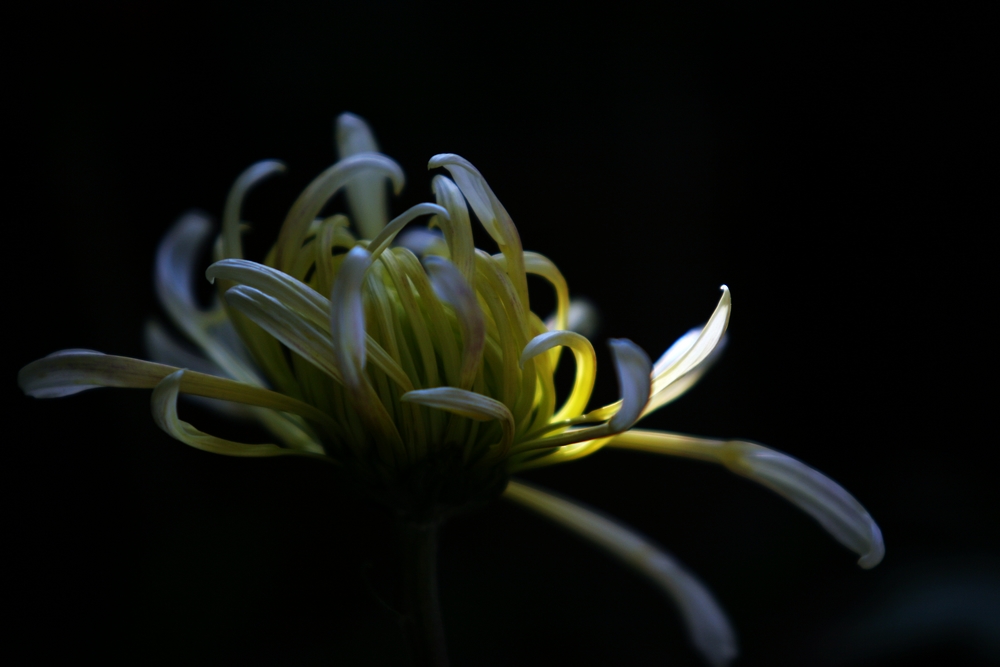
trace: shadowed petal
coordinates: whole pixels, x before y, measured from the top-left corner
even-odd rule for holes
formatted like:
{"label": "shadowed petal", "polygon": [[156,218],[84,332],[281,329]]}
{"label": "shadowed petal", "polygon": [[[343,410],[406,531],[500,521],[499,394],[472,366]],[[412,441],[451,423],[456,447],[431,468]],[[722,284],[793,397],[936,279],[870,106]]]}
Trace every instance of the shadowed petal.
{"label": "shadowed petal", "polygon": [[678,605],[692,643],[712,666],[725,666],[738,654],[735,634],[721,608],[704,585],[672,557],[645,537],[622,524],[606,517],[575,501],[571,501],[523,482],[511,480],[504,494],[505,498],[529,508],[558,523],[596,544],[652,580]]}
{"label": "shadowed petal", "polygon": [[179,419],[176,405],[184,370],[178,370],[164,378],[153,391],[151,401],[153,417],[158,426],[174,438],[191,446],[208,452],[233,456],[257,457],[277,456],[297,453],[294,450],[285,449],[273,444],[262,444],[256,445],[234,442],[204,433],[190,424]]}

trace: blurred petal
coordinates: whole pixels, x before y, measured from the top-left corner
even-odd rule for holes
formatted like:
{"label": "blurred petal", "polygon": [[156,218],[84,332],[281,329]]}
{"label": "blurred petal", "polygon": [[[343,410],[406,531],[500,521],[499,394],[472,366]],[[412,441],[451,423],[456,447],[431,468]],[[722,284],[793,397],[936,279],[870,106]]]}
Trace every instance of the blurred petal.
{"label": "blurred petal", "polygon": [[826,476],[796,459],[787,455],[751,442],[714,440],[656,431],[633,430],[616,436],[611,442],[611,446],[693,458],[725,465],[729,470],[763,485],[782,496],[818,521],[838,542],[861,556],[857,564],[866,569],[874,567],[882,560],[885,550],[880,529],[862,505],[842,487]]}
{"label": "blurred petal", "polygon": [[380,232],[377,236],[372,239],[368,247],[371,257],[370,261],[374,261],[392,242],[404,227],[418,217],[424,215],[435,215],[447,219],[449,213],[443,208],[435,204],[425,202],[414,206],[395,218],[386,226]]}
{"label": "blurred petal", "polygon": [[503,497],[533,510],[573,531],[605,549],[610,553],[652,580],[677,604],[686,626],[690,640],[712,666],[727,665],[737,654],[737,644],[734,632],[721,608],[704,585],[672,557],[645,537],[622,524],[608,518],[577,502],[568,500],[523,482],[510,480]]}
{"label": "blurred petal", "polygon": [[[362,173],[347,183],[346,188],[347,201],[353,221],[362,238],[372,240],[385,226],[387,221],[388,197],[387,187],[389,179],[383,174],[373,171]],[[338,155],[342,159],[361,153],[377,153],[379,148],[371,130],[363,119],[351,113],[342,113],[336,120],[335,133]]]}

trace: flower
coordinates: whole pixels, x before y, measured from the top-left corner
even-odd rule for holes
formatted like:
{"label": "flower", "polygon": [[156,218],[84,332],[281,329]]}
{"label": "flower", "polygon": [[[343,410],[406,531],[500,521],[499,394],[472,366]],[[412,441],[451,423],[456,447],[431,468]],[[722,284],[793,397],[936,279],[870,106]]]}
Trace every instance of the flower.
{"label": "flower", "polygon": [[[548,517],[600,545],[659,584],[679,605],[693,641],[711,664],[724,664],[736,654],[734,633],[705,586],[663,550],[621,524],[569,500],[509,477],[512,473],[587,456],[608,445],[716,462],[779,493],[815,518],[837,540],[860,555],[859,565],[873,568],[885,553],[879,529],[863,507],[835,482],[789,456],[750,442],[712,440],[632,428],[639,419],[680,396],[704,374],[720,351],[732,307],[727,287],[706,323],[677,340],[654,364],[640,347],[625,339],[610,340],[621,398],[613,404],[587,411],[597,371],[593,344],[580,333],[592,316],[582,302],[571,302],[565,279],[549,258],[523,250],[516,227],[478,169],[454,153],[433,156],[428,168],[446,170],[431,181],[436,203],[421,203],[388,221],[387,181],[398,193],[404,178],[397,164],[379,152],[372,133],[362,119],[346,113],[338,119],[337,140],[341,159],[317,177],[292,205],[275,243],[262,264],[242,258],[240,205],[251,187],[284,168],[272,160],[253,165],[238,178],[228,197],[208,276],[221,296],[207,311],[196,304],[192,287],[196,250],[213,233],[210,222],[196,213],[181,217],[162,242],[156,257],[156,289],[169,317],[205,356],[190,353],[159,325],[149,325],[147,340],[155,363],[86,350],[64,350],[26,365],[18,376],[25,393],[40,398],[63,396],[99,386],[151,388],[154,421],[171,436],[194,447],[230,456],[302,456],[330,462],[343,480],[407,517],[428,521],[500,495]],[[223,400],[239,415],[259,421],[275,438],[274,444],[244,444],[213,436],[180,419],[176,406],[180,394]],[[530,310],[527,274],[539,275],[554,287],[557,311],[547,323]],[[572,351],[577,374],[567,400],[557,406],[554,375],[563,347]],[[501,252],[491,255],[473,246],[470,208]],[[352,216],[317,217],[333,195],[343,188]],[[432,216],[428,229],[399,232],[420,216]]]}

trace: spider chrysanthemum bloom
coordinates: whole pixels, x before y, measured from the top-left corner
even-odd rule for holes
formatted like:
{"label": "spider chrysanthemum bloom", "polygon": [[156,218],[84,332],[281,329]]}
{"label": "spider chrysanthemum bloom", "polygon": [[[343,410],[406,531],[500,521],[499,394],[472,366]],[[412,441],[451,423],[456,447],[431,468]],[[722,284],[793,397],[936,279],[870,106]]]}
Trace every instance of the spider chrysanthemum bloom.
{"label": "spider chrysanthemum bloom", "polygon": [[[421,203],[389,221],[387,182],[398,192],[404,182],[400,167],[378,151],[369,128],[358,118],[345,113],[338,121],[337,138],[341,159],[315,179],[292,205],[274,245],[261,264],[243,258],[240,215],[243,197],[259,181],[284,169],[280,162],[258,162],[239,177],[228,198],[208,277],[222,297],[208,311],[197,307],[192,288],[197,250],[213,233],[209,221],[193,213],[181,219],[161,243],[156,262],[157,292],[170,318],[205,356],[190,353],[159,326],[150,325],[147,340],[156,363],[81,350],[65,350],[27,365],[18,376],[24,392],[37,397],[63,396],[98,386],[150,388],[156,424],[178,440],[207,451],[238,456],[300,455],[332,462],[342,478],[411,521],[434,522],[446,514],[501,494],[549,517],[602,546],[656,581],[677,601],[696,645],[711,662],[721,665],[735,654],[735,640],[726,620],[703,586],[662,550],[620,524],[534,486],[510,480],[511,473],[583,457],[609,445],[691,457],[719,463],[778,492],[812,515],[839,541],[859,554],[862,567],[875,566],[884,554],[880,531],[862,506],[837,484],[793,458],[750,442],[710,440],[631,428],[639,419],[678,397],[703,375],[723,340],[732,305],[727,287],[706,324],[681,338],[655,363],[628,339],[610,341],[622,399],[610,405],[587,410],[596,375],[596,357],[590,340],[573,330],[568,284],[552,260],[524,250],[512,220],[477,169],[456,154],[436,155],[428,166],[446,170],[431,181],[435,203]],[[206,434],[178,417],[178,394],[225,400],[270,430],[274,444],[242,444]],[[546,322],[530,309],[527,274],[547,279],[556,293],[557,312]],[[570,349],[577,374],[567,399],[557,401],[554,376],[562,348]],[[344,188],[351,216],[318,217],[331,197]],[[473,214],[500,250],[492,255],[473,246]],[[431,231],[399,244],[397,237],[408,223],[429,215]]]}

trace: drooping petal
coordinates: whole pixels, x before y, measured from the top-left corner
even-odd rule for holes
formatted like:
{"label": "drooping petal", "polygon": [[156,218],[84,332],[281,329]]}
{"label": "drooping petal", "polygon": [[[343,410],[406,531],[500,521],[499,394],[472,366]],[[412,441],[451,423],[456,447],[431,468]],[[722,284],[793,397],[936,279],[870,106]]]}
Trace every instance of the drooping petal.
{"label": "drooping petal", "polygon": [[[52,398],[70,395],[95,387],[153,388],[166,376],[180,369],[172,366],[85,350],[63,350],[28,364],[19,371],[18,382],[23,392],[37,398]],[[286,395],[236,381],[187,370],[179,389],[183,393],[262,407],[297,414],[322,426],[332,433],[338,433],[338,427],[326,414],[312,406]]]}
{"label": "drooping petal", "polygon": [[522,244],[516,228],[510,216],[479,171],[467,160],[455,154],[439,154],[432,157],[428,164],[429,169],[443,167],[447,169],[483,226],[497,244],[508,261],[507,272],[519,298],[520,303],[527,312],[529,302]]}
{"label": "drooping petal", "polygon": [[451,387],[440,387],[431,389],[415,390],[402,395],[400,400],[443,410],[479,421],[499,420],[503,433],[502,439],[497,446],[497,457],[504,457],[508,452],[512,444],[515,424],[513,415],[503,403],[478,393]]}
{"label": "drooping petal", "polygon": [[273,444],[261,444],[257,445],[234,442],[204,433],[190,424],[179,419],[177,412],[177,400],[185,370],[179,370],[166,376],[154,389],[151,400],[153,417],[158,426],[174,438],[191,446],[208,452],[233,456],[254,457],[278,456],[298,453],[294,450],[285,449]]}
{"label": "drooping petal", "polygon": [[584,336],[589,338],[593,336],[597,329],[599,324],[599,316],[597,308],[590,300],[580,297],[571,299],[569,308],[567,329],[579,333]]}
{"label": "drooping petal", "polygon": [[437,175],[432,179],[432,187],[437,203],[448,210],[450,218],[435,221],[441,228],[449,249],[450,259],[470,285],[474,285],[475,274],[474,261],[475,248],[467,205],[457,186],[445,176]]}
{"label": "drooping petal", "polygon": [[882,560],[885,550],[880,529],[862,505],[842,487],[821,473],[792,457],[752,442],[715,440],[647,430],[633,430],[616,436],[611,442],[610,446],[699,459],[724,465],[731,471],[763,485],[782,496],[818,521],[837,541],[860,556],[858,564],[865,569],[872,568]]}
{"label": "drooping petal", "polygon": [[551,422],[558,422],[578,416],[583,412],[590,398],[596,379],[596,354],[590,341],[579,334],[569,331],[550,331],[537,336],[528,343],[522,353],[520,362],[522,366],[526,360],[534,357],[558,346],[566,346],[572,350],[576,363],[576,374],[573,388],[563,407],[552,417]]}
{"label": "drooping petal", "polygon": [[424,260],[435,293],[440,300],[452,306],[456,314],[463,340],[460,388],[469,390],[481,363],[485,344],[486,330],[485,317],[472,289],[454,264],[440,257],[430,256]]}
{"label": "drooping petal", "polygon": [[[352,218],[362,238],[371,240],[385,227],[387,220],[388,199],[386,175],[375,171],[361,173],[346,184],[347,201]],[[377,153],[379,148],[371,129],[363,119],[351,113],[342,113],[336,120],[335,133],[338,155],[342,159],[361,153]]]}
{"label": "drooping petal", "polygon": [[610,431],[619,432],[631,427],[642,413],[649,399],[652,362],[642,349],[627,339],[610,339],[609,343],[613,353],[620,391],[622,395],[622,406],[609,421]]}
{"label": "drooping petal", "polygon": [[243,200],[253,186],[271,176],[285,171],[285,165],[278,161],[266,160],[255,163],[248,168],[237,178],[228,195],[223,215],[221,243],[222,257],[227,258],[242,258],[242,246],[240,232],[240,216]]}
{"label": "drooping petal", "polygon": [[523,482],[511,480],[504,494],[505,498],[533,510],[598,545],[657,584],[678,606],[692,643],[709,663],[715,666],[727,665],[737,654],[737,644],[735,634],[724,613],[704,584],[671,556],[647,538],[617,521],[612,520],[575,501],[571,501]]}
{"label": "drooping petal", "polygon": [[721,341],[728,325],[731,308],[731,297],[728,287],[722,285],[723,294],[713,314],[697,336],[691,339],[686,336],[668,350],[668,354],[676,346],[676,350],[669,356],[664,354],[654,368],[653,395],[663,390],[672,383],[695,368],[706,359]]}

